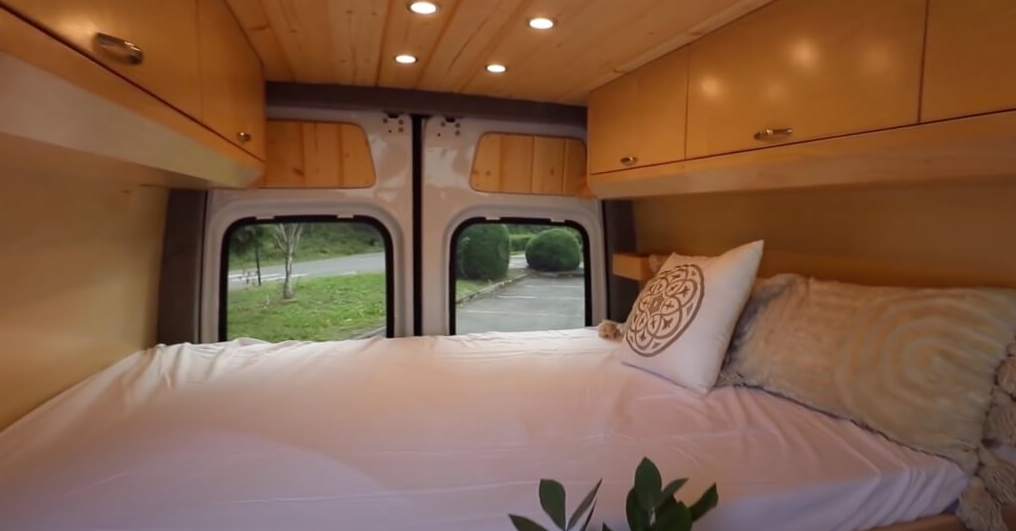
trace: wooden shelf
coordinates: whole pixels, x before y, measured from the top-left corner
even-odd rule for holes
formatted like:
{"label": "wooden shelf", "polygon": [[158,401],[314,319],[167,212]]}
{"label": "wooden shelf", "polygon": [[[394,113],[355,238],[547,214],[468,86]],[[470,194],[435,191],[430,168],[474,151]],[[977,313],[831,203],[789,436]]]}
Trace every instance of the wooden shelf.
{"label": "wooden shelf", "polygon": [[752,191],[841,186],[871,186],[885,184],[947,182],[1012,178],[1016,164],[1016,111],[1002,112],[839,137],[593,175],[589,177],[589,187],[601,199],[630,198],[718,192]]}
{"label": "wooden shelf", "polygon": [[614,275],[640,281],[640,282],[647,281],[653,277],[649,261],[649,255],[630,253],[614,253],[612,256],[612,271]]}

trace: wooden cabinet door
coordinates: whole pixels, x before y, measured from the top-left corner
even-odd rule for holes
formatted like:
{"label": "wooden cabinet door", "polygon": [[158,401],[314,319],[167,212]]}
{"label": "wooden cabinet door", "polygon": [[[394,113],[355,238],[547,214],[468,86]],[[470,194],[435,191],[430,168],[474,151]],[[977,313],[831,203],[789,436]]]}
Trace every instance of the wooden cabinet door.
{"label": "wooden cabinet door", "polygon": [[688,116],[688,158],[766,147],[774,143],[791,142],[862,132],[917,123],[926,0],[778,0],[691,44]]}
{"label": "wooden cabinet door", "polygon": [[[192,117],[198,117],[201,109],[199,78],[196,0],[0,0],[6,6],[165,101]],[[130,43],[99,42],[99,33]],[[131,44],[140,50],[140,63],[137,54],[129,51]]]}
{"label": "wooden cabinet door", "polygon": [[1016,0],[931,0],[929,6],[923,95],[921,117],[922,121],[931,121],[955,117],[1016,108]]}
{"label": "wooden cabinet door", "polygon": [[260,60],[249,43],[242,29],[224,0],[199,0],[198,22],[199,26],[201,93],[202,103],[201,120],[208,126],[262,160],[265,158],[265,120],[264,81]]}
{"label": "wooden cabinet door", "polygon": [[636,84],[630,73],[617,79],[591,92],[587,104],[587,139],[589,147],[588,164],[590,173],[600,173],[624,169],[626,157],[633,157],[635,149],[635,133],[637,129],[634,117],[637,99]]}
{"label": "wooden cabinet door", "polygon": [[685,113],[687,98],[688,53],[686,49],[680,49],[634,71],[593,92],[588,100],[588,125],[589,163],[591,174],[682,160],[685,156]]}

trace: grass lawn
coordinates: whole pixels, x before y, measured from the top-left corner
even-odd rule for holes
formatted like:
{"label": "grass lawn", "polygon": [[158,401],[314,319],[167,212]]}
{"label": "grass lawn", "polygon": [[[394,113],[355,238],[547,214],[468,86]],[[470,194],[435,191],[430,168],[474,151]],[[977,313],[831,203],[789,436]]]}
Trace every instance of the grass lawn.
{"label": "grass lawn", "polygon": [[[334,248],[298,249],[294,256],[294,262],[300,262],[327,259],[368,253],[383,252],[384,247],[356,246],[350,246],[346,248]],[[230,271],[241,270],[255,270],[256,264],[253,255],[240,255],[230,254],[228,264]],[[284,257],[278,256],[276,251],[262,255],[261,267],[284,264]]]}
{"label": "grass lawn", "polygon": [[231,339],[239,337],[250,337],[272,342],[292,339],[321,341],[347,339],[385,325],[385,298],[386,286],[384,272],[321,278],[296,279],[296,299],[284,303],[281,298],[282,282],[271,282],[259,287],[253,287],[229,292],[227,296],[227,337]]}

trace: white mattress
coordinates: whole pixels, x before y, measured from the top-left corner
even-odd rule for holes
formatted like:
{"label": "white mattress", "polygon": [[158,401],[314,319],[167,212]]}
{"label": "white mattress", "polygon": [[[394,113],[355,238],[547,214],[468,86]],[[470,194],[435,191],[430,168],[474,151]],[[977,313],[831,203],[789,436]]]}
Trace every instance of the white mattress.
{"label": "white mattress", "polygon": [[758,391],[724,388],[703,399],[641,371],[620,364],[609,355],[613,346],[588,329],[556,332],[323,343],[262,344],[249,342],[162,347],[133,355],[60,396],[0,434],[0,529],[35,530],[106,529],[157,530],[510,530],[507,512],[540,516],[536,490],[539,477],[562,479],[569,491],[569,508],[602,476],[604,483],[594,519],[624,530],[623,501],[638,460],[647,455],[661,467],[665,480],[690,476],[681,498],[693,499],[714,480],[719,486],[720,506],[695,526],[697,531],[767,529],[811,531],[858,530],[938,514],[948,508],[968,481],[958,468],[945,460],[907,449],[847,423]]}

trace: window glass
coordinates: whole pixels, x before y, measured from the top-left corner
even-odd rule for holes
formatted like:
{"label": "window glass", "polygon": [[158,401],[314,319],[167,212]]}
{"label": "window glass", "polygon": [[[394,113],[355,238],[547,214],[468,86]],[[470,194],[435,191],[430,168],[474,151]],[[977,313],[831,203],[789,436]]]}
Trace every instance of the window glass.
{"label": "window glass", "polygon": [[588,239],[584,231],[577,225],[548,223],[528,220],[494,222],[478,220],[464,223],[455,233],[452,244],[452,304],[451,333],[468,333],[492,331],[530,331],[577,328],[587,326],[590,320],[589,283],[586,266]]}
{"label": "window glass", "polygon": [[386,335],[389,322],[389,268],[390,240],[381,225],[373,221],[294,219],[287,218],[284,222],[243,220],[231,226],[224,241],[222,290],[220,305],[220,337],[226,340],[241,337],[249,337],[267,341],[302,340],[328,341]]}

